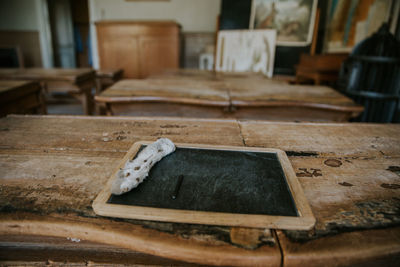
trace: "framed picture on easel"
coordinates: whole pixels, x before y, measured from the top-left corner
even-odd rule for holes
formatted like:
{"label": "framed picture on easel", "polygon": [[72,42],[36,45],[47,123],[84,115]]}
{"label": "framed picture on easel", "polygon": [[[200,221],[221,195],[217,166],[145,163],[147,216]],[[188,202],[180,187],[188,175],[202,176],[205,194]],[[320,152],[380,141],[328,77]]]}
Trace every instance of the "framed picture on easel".
{"label": "framed picture on easel", "polygon": [[317,4],[318,0],[288,0],[284,1],[268,0],[253,0],[250,19],[250,29],[275,29],[277,32],[277,45],[282,46],[305,46],[310,44],[312,40]]}

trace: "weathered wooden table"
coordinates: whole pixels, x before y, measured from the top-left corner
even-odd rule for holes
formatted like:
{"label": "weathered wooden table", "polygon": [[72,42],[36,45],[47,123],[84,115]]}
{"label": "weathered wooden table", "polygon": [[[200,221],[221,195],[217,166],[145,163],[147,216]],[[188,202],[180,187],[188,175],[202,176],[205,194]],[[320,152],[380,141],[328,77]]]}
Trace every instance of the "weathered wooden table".
{"label": "weathered wooden table", "polygon": [[225,90],[224,83],[219,81],[176,80],[162,79],[151,79],[147,80],[123,80],[118,82],[95,97],[96,102],[106,105],[107,115],[124,115],[147,116],[169,116],[190,117],[213,118],[224,118],[229,117],[229,113],[230,104],[228,92]]}
{"label": "weathered wooden table", "polygon": [[[0,257],[1,261],[77,262],[89,264],[96,262],[166,265],[177,264],[181,261],[201,264],[263,266],[362,266],[369,265],[398,266],[400,259],[400,125],[294,123],[211,119],[141,118],[42,116],[10,116],[0,120]],[[141,140],[153,141],[160,137],[168,137],[175,142],[277,148],[286,151],[317,220],[313,231],[289,231],[224,227],[116,219],[96,216],[91,207],[92,202],[133,142]]]}
{"label": "weathered wooden table", "polygon": [[99,105],[106,105],[107,115],[158,116],[179,116],[203,118],[239,118],[296,121],[347,121],[351,118],[359,115],[364,110],[350,99],[331,88],[322,86],[310,86],[290,85],[285,81],[264,78],[260,75],[254,74],[250,75],[192,71],[183,71],[175,72],[171,71],[160,75],[155,75],[146,80],[121,80],[94,98]]}
{"label": "weathered wooden table", "polygon": [[90,69],[59,69],[55,68],[51,69],[35,68],[29,68],[25,69],[0,69],[0,79],[8,79],[27,80],[40,82],[45,92],[45,93],[60,92],[66,92],[78,99],[82,104],[86,115],[91,115],[93,112],[94,104],[92,92],[92,88],[95,88],[96,84],[95,77],[96,79],[96,74],[94,70]]}
{"label": "weathered wooden table", "polygon": [[11,80],[0,80],[0,118],[8,114],[46,114],[46,107],[41,89],[40,84],[36,82],[32,82]]}

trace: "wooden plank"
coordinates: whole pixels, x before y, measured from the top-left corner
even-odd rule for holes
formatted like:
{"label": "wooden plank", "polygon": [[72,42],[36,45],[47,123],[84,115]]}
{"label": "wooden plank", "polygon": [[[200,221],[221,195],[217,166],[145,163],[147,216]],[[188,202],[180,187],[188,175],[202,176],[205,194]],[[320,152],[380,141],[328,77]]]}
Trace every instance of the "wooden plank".
{"label": "wooden plank", "polygon": [[[289,85],[286,79],[267,79],[263,75],[255,73],[227,73],[193,70],[171,69],[145,80],[127,80],[119,82],[104,92],[100,96],[96,96],[96,101],[100,103],[108,103],[109,114],[124,115],[137,115],[155,116],[163,114],[170,116],[201,117],[203,113],[208,117],[214,116],[218,118],[226,117],[244,119],[284,120],[295,121],[346,121],[362,113],[363,107],[356,104],[349,98],[329,87]],[[197,106],[226,106],[228,109],[217,112],[209,112],[205,109],[197,110]],[[182,114],[170,112],[180,108],[176,105],[183,105],[186,109]],[[164,104],[175,104],[175,107],[167,108]],[[154,112],[139,113],[143,109]],[[151,106],[146,108],[144,103]],[[140,107],[135,104],[141,103]],[[191,106],[194,110],[190,111]]]}
{"label": "wooden plank", "polygon": [[64,266],[126,266],[131,266],[134,264],[140,266],[197,266],[199,265],[158,257],[153,255],[141,253],[132,250],[84,240],[68,237],[35,236],[29,235],[2,235],[0,238],[0,257],[2,265],[11,266],[43,266],[47,265]]}
{"label": "wooden plank", "polygon": [[397,266],[400,261],[400,227],[394,227],[387,229],[381,229],[360,231],[340,234],[310,241],[305,243],[299,243],[293,242],[285,236],[284,232],[278,230],[278,235],[284,257],[283,258],[284,265],[289,267],[294,266]]}
{"label": "wooden plank", "polygon": [[267,262],[274,266],[280,266],[280,251],[275,239],[261,233],[257,241],[249,242],[253,249],[244,249],[241,240],[231,241],[229,228],[200,225],[157,223],[146,221],[123,220],[118,222],[112,219],[99,218],[92,212],[91,203],[133,142],[140,140],[154,141],[159,137],[167,137],[176,142],[200,143],[213,145],[224,144],[239,146],[243,144],[240,135],[240,131],[235,121],[152,118],[116,118],[53,116],[10,116],[0,120],[0,192],[0,233],[10,235],[37,235],[79,238],[81,240],[100,243],[176,260],[206,264],[225,265],[262,265]]}
{"label": "wooden plank", "polygon": [[229,106],[229,97],[221,82],[201,81],[203,82],[186,80],[153,79],[151,80],[123,80],[118,82],[95,98],[99,102],[105,102],[109,103],[120,102],[161,102],[182,103],[217,106]]}
{"label": "wooden plank", "polygon": [[137,102],[131,103],[127,102],[119,103],[111,102],[113,103],[106,103],[107,111],[107,115],[130,116],[140,117],[145,116],[183,117],[188,118],[218,119],[225,118],[232,119],[233,116],[228,107],[224,106],[214,105],[210,106],[211,102],[200,102],[202,105],[198,105],[199,101],[195,100],[197,104],[192,104],[193,100],[186,104],[186,99],[176,99],[175,97],[174,101],[183,101],[183,103],[157,102]]}
{"label": "wooden plank", "polygon": [[132,143],[142,139],[152,141],[159,137],[168,137],[175,142],[279,148],[286,152],[317,220],[315,231],[292,231],[278,232],[280,246],[284,254],[283,264],[296,263],[307,265],[312,261],[326,265],[343,264],[366,264],[365,260],[387,266],[398,264],[399,246],[398,229],[400,149],[399,125],[375,124],[338,124],[290,123],[202,119],[105,117],[31,116],[9,116],[0,120],[0,234],[17,236],[32,235],[57,236],[62,238],[75,237],[85,241],[91,241],[167,258],[205,264],[226,265],[281,265],[280,251],[273,231],[272,238],[261,231],[223,227],[128,220],[114,220],[96,217],[91,207],[91,202],[99,192]]}
{"label": "wooden plank", "polygon": [[175,229],[173,233],[166,231],[158,231],[134,222],[128,222],[108,220],[96,218],[87,218],[64,214],[62,216],[54,215],[48,215],[44,216],[17,212],[12,214],[6,214],[0,218],[0,235],[12,235],[16,236],[25,235],[41,235],[65,238],[71,238],[98,243],[114,246],[153,255],[160,257],[192,263],[197,263],[213,265],[246,266],[265,266],[266,261],[271,266],[280,266],[280,252],[277,244],[271,245],[264,245],[254,250],[243,249],[223,241],[217,240],[206,232],[198,233],[191,233],[181,236]]}
{"label": "wooden plank", "polygon": [[[123,75],[126,78],[144,78],[153,73],[158,72],[166,68],[176,68],[179,64],[179,39],[180,27],[177,23],[170,21],[101,21],[96,23],[98,49],[101,68],[122,68],[124,72]],[[132,55],[127,58],[126,55]]]}
{"label": "wooden plank", "polygon": [[395,211],[400,205],[400,201],[396,188],[400,174],[394,170],[400,166],[400,141],[398,134],[400,125],[348,124],[303,124],[299,125],[294,123],[275,123],[243,121],[240,125],[246,146],[271,147],[285,150],[288,154],[294,169],[317,220],[314,232],[285,232],[294,240],[308,240],[339,232],[360,229],[368,229],[376,227],[388,227],[400,224],[400,218]]}
{"label": "wooden plank", "polygon": [[316,155],[347,157],[356,156],[363,157],[389,156],[398,155],[399,151],[400,141],[397,134],[400,130],[400,125],[369,124],[353,123],[349,124],[341,123],[302,123],[302,124],[287,122],[281,123],[277,122],[255,121],[240,121],[239,124],[241,128],[244,141],[247,146],[268,147],[281,149],[285,151],[305,152],[318,153]]}
{"label": "wooden plank", "polygon": [[318,107],[318,106],[328,108],[353,112],[361,112],[362,108],[354,103],[351,99],[328,87],[322,86],[312,86],[290,85],[283,81],[275,80],[236,80],[235,82],[228,85],[230,91],[231,101],[234,106],[253,106],[284,105],[288,106],[292,105]]}

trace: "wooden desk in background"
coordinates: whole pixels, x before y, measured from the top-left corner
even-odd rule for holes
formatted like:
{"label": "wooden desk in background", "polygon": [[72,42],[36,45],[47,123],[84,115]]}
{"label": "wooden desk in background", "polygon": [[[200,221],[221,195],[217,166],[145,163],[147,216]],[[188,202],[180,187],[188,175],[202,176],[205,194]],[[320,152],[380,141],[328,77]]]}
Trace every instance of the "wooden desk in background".
{"label": "wooden desk in background", "polygon": [[40,82],[45,92],[45,93],[60,92],[66,92],[78,99],[82,104],[86,115],[91,115],[93,112],[94,104],[93,100],[92,89],[96,86],[95,79],[95,71],[91,69],[56,69],[28,68],[26,69],[0,69],[0,79],[6,79],[27,80]]}
{"label": "wooden desk in background", "polygon": [[[4,261],[75,262],[86,264],[97,262],[164,265],[185,265],[181,261],[193,263],[238,266],[361,266],[369,265],[398,266],[400,259],[400,182],[400,125],[376,124],[323,124],[205,119],[149,118],[111,118],[55,116],[10,116],[0,120],[0,226],[0,259]],[[286,151],[317,221],[313,231],[287,231],[156,222],[99,217],[94,214],[91,204],[133,143],[141,140],[154,141],[159,137],[167,137],[175,142],[275,148]]]}
{"label": "wooden desk in background", "polygon": [[179,68],[180,25],[173,21],[135,21],[123,20],[115,21],[98,21],[95,23],[97,36],[98,51],[101,69],[123,69],[123,74],[124,78],[143,78],[167,68]]}
{"label": "wooden desk in background", "polygon": [[97,70],[96,73],[96,80],[97,84],[96,89],[97,94],[98,94],[115,83],[121,79],[123,74],[123,70],[121,69],[110,69],[108,70]]}
{"label": "wooden desk in background", "polygon": [[42,93],[40,84],[36,82],[19,81],[11,80],[0,80],[0,117],[6,116],[8,114],[46,114],[46,107]]}
{"label": "wooden desk in background", "polygon": [[94,98],[96,102],[106,106],[107,115],[154,116],[177,116],[207,118],[237,118],[271,120],[302,121],[346,121],[360,114],[364,108],[354,103],[351,99],[328,87],[290,85],[284,81],[263,78],[256,75],[247,76],[239,75],[217,74],[202,72],[197,75],[188,74],[182,76],[168,75],[154,76],[150,79],[144,80],[124,80],[118,82]]}
{"label": "wooden desk in background", "polygon": [[338,80],[340,68],[342,63],[348,56],[348,54],[342,54],[321,54],[317,55],[303,54],[301,55],[299,64],[296,67],[296,83],[303,83],[308,81],[312,81],[314,85],[319,85],[325,83],[334,83]]}
{"label": "wooden desk in background", "polygon": [[147,116],[168,116],[191,117],[216,118],[222,118],[229,117],[229,106],[230,108],[229,96],[224,87],[224,83],[217,81],[208,81],[160,79],[150,79],[146,80],[123,80],[118,82],[95,97],[96,103],[105,104],[108,115],[124,115]]}

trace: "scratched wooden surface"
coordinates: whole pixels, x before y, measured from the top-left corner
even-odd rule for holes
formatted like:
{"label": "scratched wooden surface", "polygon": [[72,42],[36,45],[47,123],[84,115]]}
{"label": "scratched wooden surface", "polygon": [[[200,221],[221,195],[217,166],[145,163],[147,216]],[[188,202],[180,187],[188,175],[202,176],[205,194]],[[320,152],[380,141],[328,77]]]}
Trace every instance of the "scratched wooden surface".
{"label": "scratched wooden surface", "polygon": [[[11,116],[0,120],[0,240],[5,244],[10,236],[52,236],[60,238],[74,237],[83,240],[131,250],[164,258],[203,264],[228,265],[282,265],[300,265],[323,264],[327,266],[374,263],[396,266],[400,259],[400,215],[399,211],[400,169],[400,125],[283,123],[271,122],[204,119],[95,117]],[[132,143],[139,140],[155,140],[159,137],[169,137],[175,142],[277,148],[286,151],[317,220],[315,229],[311,231],[277,231],[267,232],[263,229],[250,229],[126,220],[115,220],[96,216],[92,211],[91,203]]]}
{"label": "scratched wooden surface", "polygon": [[56,68],[45,69],[43,68],[28,68],[24,69],[0,69],[0,80],[11,79],[34,81],[39,82],[43,88],[44,93],[48,93],[59,92],[68,93],[79,100],[82,104],[85,114],[89,115],[93,114],[94,102],[93,96],[91,90],[96,87],[95,80],[95,71],[91,69],[85,68],[66,69]]}
{"label": "scratched wooden surface", "polygon": [[316,104],[337,106],[339,108],[347,109],[350,111],[362,110],[349,98],[330,88],[325,86],[315,86],[293,85],[288,84],[280,80],[273,80],[271,79],[266,82],[260,79],[253,79],[249,80],[243,79],[237,79],[233,82],[228,82],[228,87],[230,90],[230,94],[233,105],[267,105],[268,102],[280,101],[295,102],[303,102],[309,104]]}

